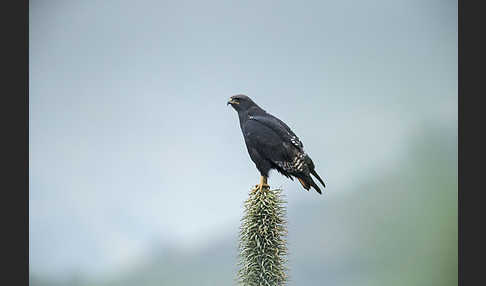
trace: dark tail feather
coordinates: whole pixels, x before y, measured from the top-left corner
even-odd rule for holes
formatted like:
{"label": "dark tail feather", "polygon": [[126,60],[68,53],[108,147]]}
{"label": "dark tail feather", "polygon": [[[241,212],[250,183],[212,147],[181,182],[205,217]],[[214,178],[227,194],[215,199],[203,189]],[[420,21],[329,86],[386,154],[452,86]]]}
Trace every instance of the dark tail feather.
{"label": "dark tail feather", "polygon": [[308,191],[310,188],[310,186],[304,179],[297,177],[302,186]]}
{"label": "dark tail feather", "polygon": [[322,193],[318,185],[315,183],[310,175],[304,175],[303,179],[298,177],[298,179],[299,181],[305,189],[309,191],[309,190],[311,187],[312,186],[319,194],[323,194]]}
{"label": "dark tail feather", "polygon": [[319,194],[323,194],[322,193],[319,187],[313,180],[311,176],[310,175],[308,176],[310,183],[310,184]]}
{"label": "dark tail feather", "polygon": [[323,194],[322,193],[318,185],[315,183],[310,175],[305,175],[302,177],[297,177],[302,186],[308,191],[312,186],[319,194]]}
{"label": "dark tail feather", "polygon": [[317,178],[321,184],[325,187],[325,183],[323,181],[314,169],[313,168],[310,172],[313,176]]}

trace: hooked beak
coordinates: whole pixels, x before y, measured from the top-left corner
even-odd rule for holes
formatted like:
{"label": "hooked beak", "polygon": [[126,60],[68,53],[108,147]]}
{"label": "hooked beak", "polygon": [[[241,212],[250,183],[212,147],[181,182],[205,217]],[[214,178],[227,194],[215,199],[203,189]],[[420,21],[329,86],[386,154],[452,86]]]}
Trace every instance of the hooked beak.
{"label": "hooked beak", "polygon": [[236,101],[231,98],[230,99],[227,103],[227,105],[234,104],[238,104],[240,103]]}

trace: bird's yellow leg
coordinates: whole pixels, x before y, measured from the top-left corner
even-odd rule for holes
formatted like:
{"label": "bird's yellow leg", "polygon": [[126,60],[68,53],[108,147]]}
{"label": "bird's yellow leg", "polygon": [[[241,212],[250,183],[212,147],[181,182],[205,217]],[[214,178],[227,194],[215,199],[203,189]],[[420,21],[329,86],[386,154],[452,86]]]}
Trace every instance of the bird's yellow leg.
{"label": "bird's yellow leg", "polygon": [[260,180],[260,184],[255,186],[257,190],[268,189],[270,187],[267,183],[267,177],[265,176],[261,176]]}

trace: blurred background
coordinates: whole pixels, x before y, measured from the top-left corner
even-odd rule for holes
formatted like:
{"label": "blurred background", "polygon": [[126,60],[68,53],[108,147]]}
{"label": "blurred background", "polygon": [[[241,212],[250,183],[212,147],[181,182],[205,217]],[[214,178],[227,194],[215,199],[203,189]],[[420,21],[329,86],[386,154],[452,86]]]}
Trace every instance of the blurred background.
{"label": "blurred background", "polygon": [[269,181],[272,188],[282,187],[288,201],[289,285],[457,285],[457,2],[433,0],[309,1],[85,1],[30,0],[29,70],[29,158],[29,243],[30,285],[77,286],[100,285],[235,285],[238,233],[245,200],[251,187],[259,182],[259,175],[245,148],[236,112],[225,104],[231,95],[242,93],[249,95],[264,109],[285,121],[299,136],[327,186],[323,195],[303,190],[299,183],[272,172]]}

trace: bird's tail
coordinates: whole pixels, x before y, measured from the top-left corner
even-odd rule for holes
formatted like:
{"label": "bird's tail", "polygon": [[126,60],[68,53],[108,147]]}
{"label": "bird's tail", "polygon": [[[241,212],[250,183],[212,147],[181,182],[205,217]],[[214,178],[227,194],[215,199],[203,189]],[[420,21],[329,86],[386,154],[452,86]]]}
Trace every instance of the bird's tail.
{"label": "bird's tail", "polygon": [[323,186],[323,187],[327,187],[326,186],[324,182],[313,168],[310,172],[314,177],[316,177]]}
{"label": "bird's tail", "polygon": [[308,175],[302,178],[298,178],[299,181],[303,187],[307,190],[309,190],[311,186],[312,187],[320,194],[322,194],[322,193],[318,185],[315,183],[310,175]]}
{"label": "bird's tail", "polygon": [[[320,181],[319,182],[324,186],[322,187],[326,187],[324,182],[320,177],[315,170],[315,166],[311,158],[307,155],[306,156],[306,161],[311,174],[316,178]],[[311,180],[312,182],[312,178],[309,176]]]}

